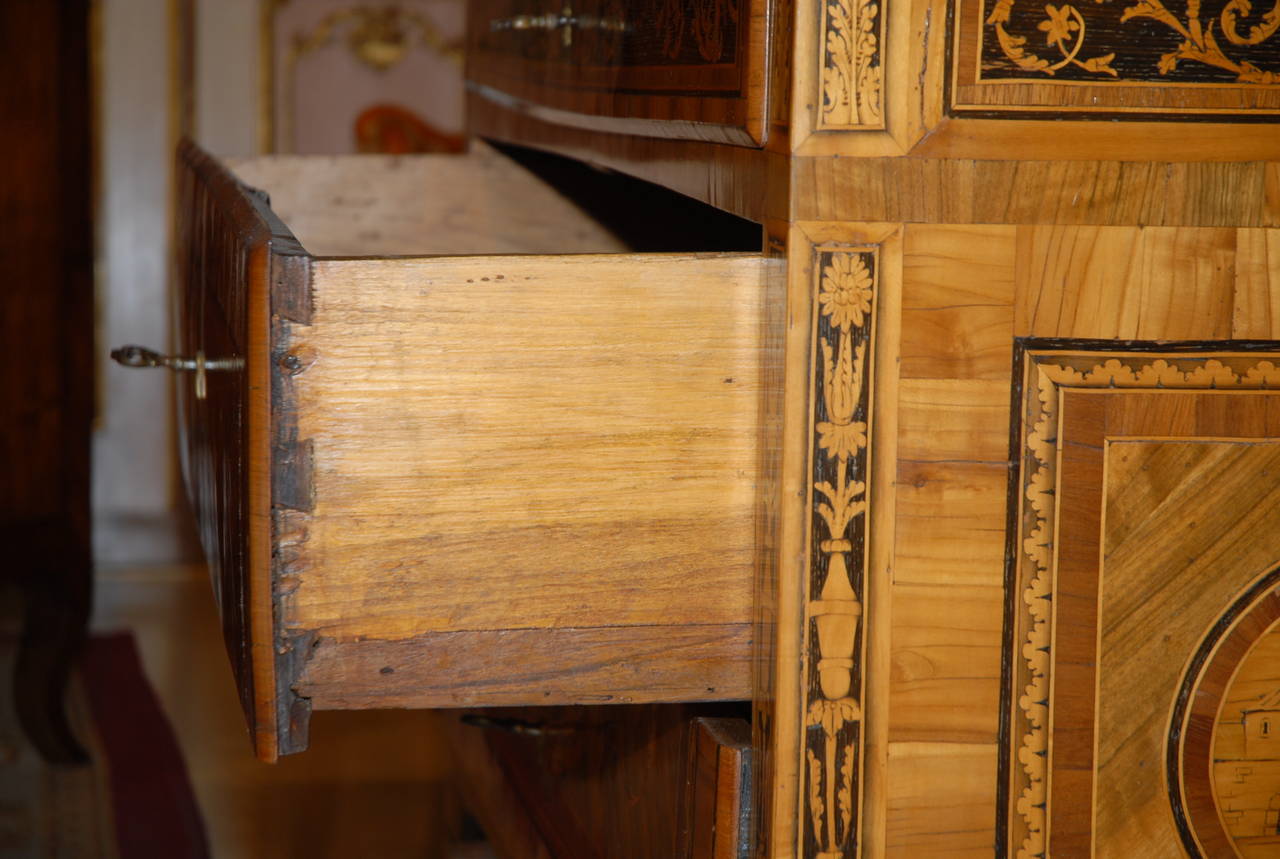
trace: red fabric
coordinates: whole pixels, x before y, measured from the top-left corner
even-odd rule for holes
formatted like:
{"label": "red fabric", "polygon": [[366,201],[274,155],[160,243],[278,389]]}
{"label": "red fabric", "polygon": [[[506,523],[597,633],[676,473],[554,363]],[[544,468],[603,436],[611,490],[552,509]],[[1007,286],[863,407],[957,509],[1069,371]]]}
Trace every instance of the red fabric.
{"label": "red fabric", "polygon": [[104,748],[115,815],[115,826],[121,859],[209,859],[207,838],[177,740],[143,671],[132,635],[127,632],[91,637],[85,648],[81,672],[95,726]]}

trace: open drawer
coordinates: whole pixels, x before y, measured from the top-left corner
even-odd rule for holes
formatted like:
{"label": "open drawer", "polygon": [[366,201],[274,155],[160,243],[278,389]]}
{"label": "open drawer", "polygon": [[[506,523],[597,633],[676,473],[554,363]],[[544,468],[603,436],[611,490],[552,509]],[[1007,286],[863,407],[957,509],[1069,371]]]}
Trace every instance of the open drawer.
{"label": "open drawer", "polygon": [[202,532],[234,673],[260,758],[304,749],[310,709],[692,701],[748,698],[763,371],[771,362],[763,320],[765,261],[759,254],[635,254],[538,179],[484,146],[463,157],[256,159],[235,164],[236,175],[191,143],[180,154],[177,345],[197,366],[179,382],[185,474]]}

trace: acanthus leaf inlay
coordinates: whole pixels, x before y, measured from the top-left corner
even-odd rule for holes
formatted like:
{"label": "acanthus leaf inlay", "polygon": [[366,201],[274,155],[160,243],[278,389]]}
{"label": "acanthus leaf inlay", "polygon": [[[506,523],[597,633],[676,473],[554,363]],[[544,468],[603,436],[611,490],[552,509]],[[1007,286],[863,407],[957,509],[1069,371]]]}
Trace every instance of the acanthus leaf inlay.
{"label": "acanthus leaf inlay", "polygon": [[829,0],[824,2],[821,26],[820,111],[817,127],[821,130],[876,130],[884,128],[882,59],[884,0]]}

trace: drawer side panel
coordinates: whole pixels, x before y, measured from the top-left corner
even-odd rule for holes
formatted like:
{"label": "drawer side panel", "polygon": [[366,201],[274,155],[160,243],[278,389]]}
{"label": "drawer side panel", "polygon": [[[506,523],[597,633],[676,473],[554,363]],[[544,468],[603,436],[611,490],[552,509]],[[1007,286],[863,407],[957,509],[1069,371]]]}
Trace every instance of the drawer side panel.
{"label": "drawer side panel", "polygon": [[[765,260],[754,256],[613,255],[551,258],[517,257],[315,261],[315,316],[295,348],[307,369],[296,377],[301,437],[313,440],[315,493],[301,574],[284,607],[286,628],[315,634],[320,643],[303,685],[324,706],[340,706],[342,671],[325,672],[379,642],[415,641],[427,651],[472,633],[501,642],[518,631],[522,645],[576,679],[609,665],[609,647],[586,660],[567,643],[573,636],[618,644],[616,658],[678,634],[706,632],[686,666],[676,646],[647,656],[652,677],[624,694],[657,695],[665,680],[680,676],[681,695],[712,699],[749,694],[749,657],[759,460],[761,371],[770,359],[762,345]],[[431,701],[464,703],[487,684],[509,690],[516,668],[493,659],[458,689],[436,688]],[[402,664],[371,679],[387,688],[401,686]],[[344,648],[351,656],[327,658],[329,648]],[[361,688],[361,699],[377,698],[377,688]]]}

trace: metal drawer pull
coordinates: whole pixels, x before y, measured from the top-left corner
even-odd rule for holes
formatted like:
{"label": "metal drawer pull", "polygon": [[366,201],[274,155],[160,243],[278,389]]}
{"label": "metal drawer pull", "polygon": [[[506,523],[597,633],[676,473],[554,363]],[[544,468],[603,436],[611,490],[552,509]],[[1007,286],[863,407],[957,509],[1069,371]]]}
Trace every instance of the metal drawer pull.
{"label": "metal drawer pull", "polygon": [[205,399],[207,392],[206,372],[220,370],[240,370],[245,365],[242,357],[207,360],[203,352],[199,350],[194,358],[165,355],[147,348],[130,344],[111,351],[110,358],[124,366],[134,368],[161,367],[176,371],[195,372],[195,394],[198,399]]}
{"label": "metal drawer pull", "polygon": [[509,18],[490,21],[490,31],[519,30],[536,30],[553,31],[560,30],[564,47],[572,46],[573,33],[574,29],[589,30],[603,30],[612,32],[625,33],[629,28],[624,20],[613,18],[600,18],[593,15],[575,15],[567,5],[561,12],[538,15],[523,14]]}

